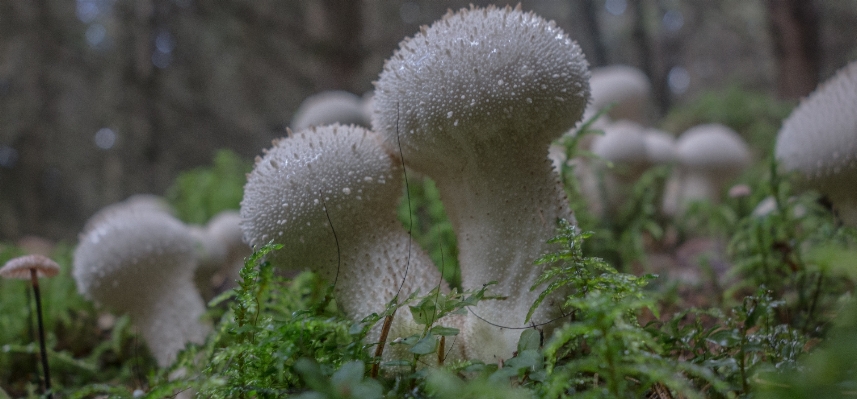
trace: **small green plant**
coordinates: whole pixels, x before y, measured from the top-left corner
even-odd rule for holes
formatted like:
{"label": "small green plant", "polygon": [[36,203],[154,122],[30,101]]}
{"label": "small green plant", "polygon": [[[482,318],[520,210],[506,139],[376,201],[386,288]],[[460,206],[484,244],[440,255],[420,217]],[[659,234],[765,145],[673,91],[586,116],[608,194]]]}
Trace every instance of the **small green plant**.
{"label": "small green plant", "polygon": [[184,172],[178,176],[173,184],[166,192],[166,196],[172,206],[176,209],[177,215],[183,221],[196,224],[203,224],[216,214],[224,210],[233,209],[238,209],[243,195],[243,187],[246,182],[245,176],[250,170],[250,165],[239,158],[237,154],[228,149],[218,150],[214,157],[212,166],[198,168]]}
{"label": "small green plant", "polygon": [[545,381],[539,388],[540,396],[550,398],[574,394],[579,397],[608,398],[640,398],[657,387],[665,387],[688,397],[702,397],[685,375],[689,374],[706,381],[719,390],[723,385],[705,368],[664,356],[665,350],[652,333],[641,327],[637,321],[638,314],[645,309],[657,313],[655,303],[643,290],[654,275],[640,277],[618,272],[601,259],[583,256],[583,242],[592,233],[578,233],[575,227],[563,221],[560,234],[551,241],[563,247],[558,251],[543,257],[537,262],[557,264],[545,272],[537,284],[548,282],[548,286],[531,311],[550,293],[560,290],[570,291],[564,305],[571,321],[554,333],[554,337],[545,345],[546,373]]}

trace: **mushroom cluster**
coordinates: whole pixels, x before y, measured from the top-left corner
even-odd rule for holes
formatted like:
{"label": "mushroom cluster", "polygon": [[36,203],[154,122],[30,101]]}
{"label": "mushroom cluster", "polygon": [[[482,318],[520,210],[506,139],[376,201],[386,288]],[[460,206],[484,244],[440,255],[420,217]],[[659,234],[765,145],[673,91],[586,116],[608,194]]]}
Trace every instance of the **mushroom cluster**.
{"label": "mushroom cluster", "polygon": [[[272,241],[284,245],[283,249],[272,254],[271,261],[279,267],[293,270],[310,269],[333,284],[336,302],[349,316],[358,320],[373,313],[381,313],[389,302],[395,299],[402,300],[415,292],[427,293],[439,285],[447,289],[437,269],[425,253],[411,243],[411,238],[395,216],[395,206],[401,194],[402,170],[400,163],[384,151],[376,134],[356,126],[329,125],[307,129],[276,141],[263,157],[257,159],[254,169],[249,175],[241,205],[242,227],[246,241],[255,247]],[[406,337],[419,331],[407,309],[401,308],[396,316],[390,332],[393,337]],[[375,326],[369,339],[376,343],[380,335],[380,326]],[[455,357],[460,357],[462,347],[459,343]]]}
{"label": "mushroom cluster", "polygon": [[[458,239],[463,288],[476,288],[497,279],[493,292],[508,299],[504,301],[483,301],[476,308],[464,340],[479,343],[472,357],[487,360],[512,357],[520,331],[505,327],[526,327],[526,313],[544,287],[531,288],[545,267],[533,265],[534,260],[550,250],[545,241],[555,235],[558,219],[574,220],[559,180],[548,159],[548,145],[580,120],[589,98],[589,67],[578,45],[556,25],[519,8],[469,8],[446,16],[400,44],[376,82],[373,128],[383,136],[387,150],[402,157],[407,165],[435,180]],[[562,315],[557,298],[548,298],[531,320],[540,325]]]}
{"label": "mushroom cluster", "polygon": [[784,170],[798,173],[801,177],[800,182],[803,186],[816,189],[827,196],[844,222],[857,227],[857,193],[854,189],[857,178],[857,88],[857,60],[841,69],[831,78],[820,86],[796,108],[784,122],[778,134],[775,153],[777,159]]}

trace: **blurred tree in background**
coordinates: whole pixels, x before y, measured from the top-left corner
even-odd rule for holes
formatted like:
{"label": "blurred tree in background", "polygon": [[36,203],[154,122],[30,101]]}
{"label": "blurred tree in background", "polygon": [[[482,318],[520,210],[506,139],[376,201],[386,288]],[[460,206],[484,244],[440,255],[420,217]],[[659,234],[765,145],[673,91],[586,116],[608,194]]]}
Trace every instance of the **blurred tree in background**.
{"label": "blurred tree in background", "polygon": [[[55,239],[73,239],[85,220],[99,208],[135,193],[163,194],[179,171],[210,163],[217,149],[229,148],[247,161],[283,134],[291,115],[303,98],[320,90],[339,89],[361,94],[372,89],[372,83],[399,41],[442,16],[446,9],[465,7],[470,1],[439,1],[325,0],[321,1],[229,0],[5,0],[0,3],[0,239],[10,241],[31,233]],[[857,55],[853,26],[857,23],[857,0],[818,1],[776,0],[573,0],[524,0],[522,6],[554,21],[579,41],[593,66],[624,63],[646,70],[654,84],[660,113],[698,93],[735,84],[764,92],[798,97]],[[483,6],[493,2],[474,1]]]}

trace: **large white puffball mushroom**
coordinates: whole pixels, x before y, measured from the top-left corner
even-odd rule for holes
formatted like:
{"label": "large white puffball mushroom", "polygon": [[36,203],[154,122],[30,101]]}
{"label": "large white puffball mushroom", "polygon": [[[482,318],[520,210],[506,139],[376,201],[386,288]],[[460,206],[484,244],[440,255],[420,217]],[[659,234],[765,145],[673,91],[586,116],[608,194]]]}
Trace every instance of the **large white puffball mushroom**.
{"label": "large white puffball mushroom", "polygon": [[[479,345],[467,353],[478,359],[511,358],[521,331],[492,326],[526,327],[526,313],[544,287],[530,288],[546,266],[532,264],[541,255],[555,249],[544,242],[556,235],[557,219],[574,220],[556,173],[548,159],[548,145],[578,122],[589,99],[588,65],[578,45],[553,23],[518,8],[472,8],[449,14],[402,43],[389,60],[376,83],[373,127],[381,134],[390,153],[399,154],[409,166],[435,180],[458,239],[463,288],[477,288],[493,280],[500,282],[490,290],[508,299],[501,301],[483,301],[471,311],[486,320],[471,318],[473,325],[466,340]],[[560,295],[546,300],[532,319],[536,323],[545,323],[560,315]]]}
{"label": "large white puffball mushroom", "polygon": [[840,69],[831,79],[821,85],[797,107],[785,121],[778,134],[775,155],[783,170],[799,172],[802,186],[816,189],[827,196],[845,223],[857,227],[857,152],[857,60]]}
{"label": "large white puffball mushroom", "polygon": [[167,366],[175,359],[175,355],[188,343],[202,343],[211,327],[199,320],[205,311],[205,305],[193,282],[193,275],[196,264],[194,243],[187,228],[183,224],[168,213],[154,209],[116,206],[89,223],[89,228],[81,234],[79,244],[74,254],[73,276],[82,295],[116,312],[127,313],[140,332],[161,368]]}
{"label": "large white puffball mushroom", "polygon": [[679,201],[685,204],[690,201],[703,200],[717,202],[725,184],[729,181],[739,176],[741,172],[750,165],[751,157],[748,147],[738,133],[721,124],[704,124],[689,129],[680,136],[675,144],[681,170],[681,177]]}
{"label": "large white puffball mushroom", "polygon": [[[400,163],[384,151],[376,134],[360,127],[333,125],[308,129],[277,141],[255,165],[254,169],[249,175],[241,205],[242,227],[246,241],[255,247],[273,241],[284,247],[272,253],[271,261],[279,267],[295,270],[310,269],[334,285],[336,303],[351,317],[360,320],[374,312],[381,313],[396,294],[401,301],[416,291],[426,294],[435,287],[444,285],[439,272],[425,253],[412,240],[395,216],[396,204],[402,192],[402,169]],[[396,315],[390,338],[408,336],[418,331],[407,308],[401,308]],[[370,339],[376,342],[379,331],[376,327]],[[460,343],[454,356],[460,357]]]}
{"label": "large white puffball mushroom", "polygon": [[311,126],[318,126],[335,123],[346,124],[355,124],[368,127],[370,121],[365,117],[363,100],[355,94],[343,91],[325,91],[306,98],[294,113],[291,123],[291,130],[301,130]]}
{"label": "large white puffball mushroom", "polygon": [[615,104],[606,115],[615,120],[628,120],[644,124],[648,123],[648,107],[651,102],[651,85],[645,73],[634,67],[623,65],[614,65],[593,69],[591,73],[592,102],[586,115],[594,114],[609,105]]}

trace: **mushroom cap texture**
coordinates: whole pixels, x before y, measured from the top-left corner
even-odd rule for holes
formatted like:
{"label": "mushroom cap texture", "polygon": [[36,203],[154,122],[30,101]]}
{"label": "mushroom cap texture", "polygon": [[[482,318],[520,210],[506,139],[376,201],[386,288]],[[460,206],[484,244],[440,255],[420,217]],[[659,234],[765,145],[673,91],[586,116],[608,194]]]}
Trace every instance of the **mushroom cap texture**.
{"label": "mushroom cap texture", "polygon": [[737,132],[721,124],[705,124],[693,127],[684,132],[678,139],[676,143],[676,149],[680,164],[687,169],[707,173],[712,173],[732,175],[736,174],[748,166],[751,162],[749,148]]}
{"label": "mushroom cap texture", "polygon": [[294,113],[291,123],[292,130],[302,130],[311,126],[318,126],[335,123],[346,124],[356,124],[368,127],[369,121],[364,112],[363,100],[356,95],[345,91],[325,91],[310,96],[305,99]]}
{"label": "mushroom cap texture", "polygon": [[255,247],[273,241],[284,245],[283,249],[271,254],[279,266],[291,269],[311,268],[326,278],[333,278],[329,270],[337,265],[336,239],[334,232],[343,236],[383,221],[394,220],[395,205],[401,194],[401,165],[383,150],[375,133],[356,126],[332,125],[312,128],[296,133],[292,137],[276,140],[263,157],[258,159],[253,170],[248,176],[241,205],[242,228],[246,242]]}
{"label": "mushroom cap texture", "polygon": [[844,67],[801,102],[785,121],[779,132],[775,150],[776,158],[785,170],[800,172],[803,182],[831,196],[853,196],[857,195],[853,188],[857,180],[857,60]]}
{"label": "mushroom cap texture", "polygon": [[189,289],[193,291],[192,276],[196,264],[194,242],[186,226],[168,213],[152,209],[142,209],[131,206],[126,208],[115,207],[109,213],[99,216],[81,236],[79,244],[74,254],[73,275],[81,294],[106,306],[123,311],[133,311],[139,305],[158,293],[162,286],[175,286],[163,282],[171,280],[186,280]]}
{"label": "mushroom cap texture", "polygon": [[511,145],[544,146],[572,127],[580,119],[589,97],[588,64],[579,46],[557,26],[532,13],[506,7],[502,9],[491,6],[487,8],[471,8],[449,13],[411,38],[402,41],[392,57],[387,61],[376,85],[373,127],[393,148],[402,147],[402,155],[410,165],[424,172],[431,164],[448,162],[453,167],[467,161],[468,155],[493,142],[507,142]]}
{"label": "mushroom cap texture", "polygon": [[51,277],[57,275],[60,269],[58,264],[51,259],[42,255],[35,254],[31,255],[26,255],[11,259],[0,269],[0,277],[16,279],[31,279],[31,269],[36,269],[37,277]]}

